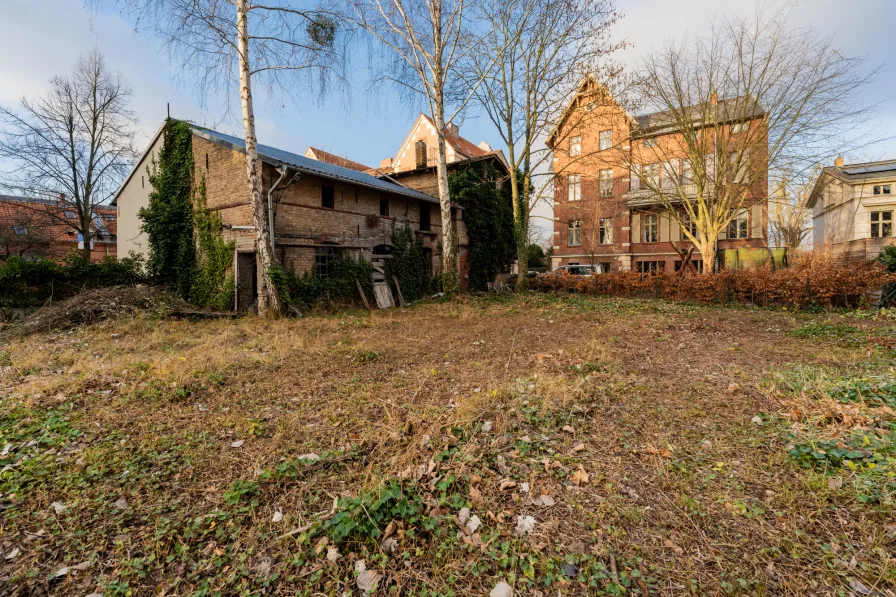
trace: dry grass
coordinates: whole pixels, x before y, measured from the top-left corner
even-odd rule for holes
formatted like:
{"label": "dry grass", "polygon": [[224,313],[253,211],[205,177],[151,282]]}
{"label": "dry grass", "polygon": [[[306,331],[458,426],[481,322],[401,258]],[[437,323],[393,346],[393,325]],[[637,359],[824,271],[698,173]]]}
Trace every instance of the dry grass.
{"label": "dry grass", "polygon": [[[138,317],[0,344],[0,449],[9,444],[0,481],[0,595],[157,595],[325,595],[358,594],[351,567],[358,558],[383,575],[375,594],[484,595],[501,579],[525,595],[664,594],[832,595],[867,592],[893,596],[896,535],[885,477],[873,499],[861,499],[862,470],[806,466],[788,452],[812,435],[890,429],[894,411],[885,405],[843,404],[823,395],[837,375],[859,370],[893,376],[892,322],[876,318],[685,306],[661,302],[532,296],[465,300],[392,311],[273,322],[256,319],[192,322]],[[452,516],[465,504],[483,520],[478,533],[460,536]],[[410,505],[378,503],[375,498],[389,485],[401,488]],[[333,564],[314,549],[326,535],[344,557]],[[536,520],[534,534],[518,538],[513,530],[520,515]],[[391,522],[397,549],[392,553],[377,534]],[[83,569],[50,579],[57,570],[84,562]],[[790,373],[794,362],[807,367],[799,384]],[[553,507],[531,504],[541,494],[554,498]],[[344,513],[358,528],[332,526]],[[308,452],[322,456],[316,463],[293,460]],[[848,335],[825,332],[849,324]]]}

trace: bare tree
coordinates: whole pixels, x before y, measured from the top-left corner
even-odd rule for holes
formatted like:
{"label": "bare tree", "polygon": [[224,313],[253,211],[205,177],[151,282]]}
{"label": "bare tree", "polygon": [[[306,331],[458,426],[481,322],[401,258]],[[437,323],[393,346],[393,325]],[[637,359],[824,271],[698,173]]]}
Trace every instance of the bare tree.
{"label": "bare tree", "polygon": [[[466,105],[470,95],[459,86],[460,76],[459,70],[472,49],[476,48],[474,29],[470,24],[472,0],[352,0],[354,22],[371,36],[375,53],[385,57],[386,74],[382,77],[396,84],[409,95],[425,98],[438,135],[436,171],[440,204],[442,239],[442,283],[446,293],[456,292],[458,288],[457,255],[456,241],[451,219],[451,204],[448,183],[446,136],[448,126]],[[449,106],[455,108],[454,113],[445,117]]]}
{"label": "bare tree", "polygon": [[[96,208],[109,202],[130,169],[135,153],[133,145],[134,118],[128,106],[131,90],[120,74],[109,69],[100,53],[95,51],[78,59],[72,76],[51,78],[49,90],[41,97],[30,100],[24,97],[17,108],[0,107],[0,155],[13,165],[2,186],[21,195],[57,199],[64,202],[66,210],[61,210],[55,201],[22,204],[29,209],[41,211],[44,217],[72,228],[83,237],[83,253],[89,260],[92,231]],[[77,217],[67,218],[64,211],[74,211]]]}
{"label": "bare tree", "polygon": [[816,168],[810,177],[795,180],[785,174],[780,174],[775,184],[775,190],[769,198],[769,219],[771,240],[778,246],[787,248],[790,252],[800,248],[812,229],[811,220],[811,215],[808,202],[814,188],[814,180],[820,172],[820,168]]}
{"label": "bare tree", "polygon": [[257,258],[263,279],[258,289],[258,314],[276,313],[281,310],[281,301],[270,271],[276,260],[271,244],[271,227],[261,189],[254,110],[253,85],[259,77],[272,89],[286,90],[303,81],[308,88],[315,86],[323,92],[330,74],[341,72],[342,58],[337,14],[302,2],[286,0],[257,1],[241,0],[121,0],[120,4],[141,24],[146,23],[179,61],[180,72],[193,76],[199,91],[206,94],[217,91],[228,95],[235,87],[239,92],[245,143],[247,189],[253,213]]}
{"label": "bare tree", "polygon": [[[619,17],[612,0],[483,0],[477,7],[477,15],[489,32],[484,39],[481,50],[471,56],[468,79],[479,86],[472,86],[478,104],[497,128],[508,149],[508,159],[511,171],[520,173],[510,179],[513,203],[518,258],[521,264],[525,262],[526,242],[532,211],[549,193],[555,181],[567,169],[588,160],[591,153],[579,151],[570,156],[567,137],[560,138],[555,134],[562,120],[564,131],[572,131],[592,117],[592,112],[568,110],[575,96],[580,95],[584,80],[599,81],[606,87],[614,86],[619,77],[620,70],[606,59],[611,53],[625,46],[625,42],[611,42],[610,30]],[[611,93],[596,95],[589,101],[614,102]],[[567,159],[552,163],[555,149],[564,152]],[[523,288],[527,280],[521,275],[517,281],[518,288]],[[548,138],[548,148],[543,145]]]}
{"label": "bare tree", "polygon": [[768,171],[788,171],[801,177],[821,161],[866,139],[863,123],[871,108],[852,104],[871,76],[861,59],[844,56],[836,47],[833,38],[788,25],[788,12],[767,13],[759,10],[753,17],[713,20],[708,36],[669,44],[645,60],[639,88],[646,106],[659,111],[635,129],[625,166],[631,173],[633,197],[663,207],[701,253],[708,273],[715,261],[716,242],[740,213],[768,197]]}

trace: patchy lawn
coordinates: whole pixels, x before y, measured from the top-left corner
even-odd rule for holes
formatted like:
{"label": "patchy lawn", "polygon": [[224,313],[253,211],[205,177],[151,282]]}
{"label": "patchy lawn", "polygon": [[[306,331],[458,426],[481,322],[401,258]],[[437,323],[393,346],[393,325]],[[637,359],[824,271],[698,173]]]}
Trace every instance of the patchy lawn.
{"label": "patchy lawn", "polygon": [[535,295],[468,299],[401,310],[273,322],[256,319],[197,322],[133,318],[0,344],[0,595],[363,595],[488,595],[501,581],[517,595],[893,595],[896,584],[896,437],[895,319],[869,315],[809,314],[668,304],[664,302]]}

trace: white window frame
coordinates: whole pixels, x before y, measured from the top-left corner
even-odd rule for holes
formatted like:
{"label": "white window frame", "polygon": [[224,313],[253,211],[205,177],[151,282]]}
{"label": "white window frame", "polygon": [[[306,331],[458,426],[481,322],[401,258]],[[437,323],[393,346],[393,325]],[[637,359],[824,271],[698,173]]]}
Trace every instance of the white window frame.
{"label": "white window frame", "polygon": [[612,169],[603,169],[599,170],[599,196],[602,198],[608,198],[613,196],[613,170]]}
{"label": "white window frame", "polygon": [[688,213],[684,212],[681,216],[681,222],[682,236],[684,236],[684,230],[691,232],[692,236],[697,237],[697,226]]}
{"label": "white window frame", "polygon": [[653,163],[651,164],[646,164],[642,165],[642,177],[645,179],[652,179],[654,186],[658,187],[660,182],[660,172],[659,163]]}
{"label": "white window frame", "polygon": [[747,128],[747,122],[739,122],[731,124],[731,134],[739,134],[745,132]]}
{"label": "white window frame", "polygon": [[600,218],[599,223],[599,245],[609,245],[613,244],[613,233],[612,218]]}
{"label": "white window frame", "polygon": [[881,185],[874,185],[873,190],[874,195],[891,195],[891,184],[883,184]]}
{"label": "white window frame", "polygon": [[641,241],[646,244],[656,243],[659,242],[659,219],[658,214],[643,214],[641,218],[641,229],[642,227]]}
{"label": "white window frame", "polygon": [[[887,238],[893,236],[893,210],[870,211],[870,238]],[[885,229],[885,226],[889,226],[889,230]]]}
{"label": "white window frame", "polygon": [[643,141],[643,147],[646,148],[653,148],[657,147],[658,143],[658,141],[656,137],[648,137],[650,138],[645,138]]}
{"label": "white window frame", "polygon": [[733,216],[727,226],[727,239],[745,239],[749,238],[749,227],[748,214],[746,210],[743,210]]}
{"label": "white window frame", "polygon": [[572,136],[569,140],[569,156],[581,156],[581,136]]}
{"label": "white window frame", "polygon": [[581,175],[577,174],[567,174],[568,196],[568,201],[577,201],[581,200]]}
{"label": "white window frame", "polygon": [[694,173],[692,163],[689,159],[682,160],[681,183],[683,185],[689,185],[694,184]]}
{"label": "white window frame", "polygon": [[567,234],[568,232],[567,241],[567,247],[581,246],[581,220],[573,220],[568,222]]}
{"label": "white window frame", "polygon": [[612,128],[607,130],[603,130],[599,132],[599,150],[604,151],[612,148],[613,143],[612,138]]}

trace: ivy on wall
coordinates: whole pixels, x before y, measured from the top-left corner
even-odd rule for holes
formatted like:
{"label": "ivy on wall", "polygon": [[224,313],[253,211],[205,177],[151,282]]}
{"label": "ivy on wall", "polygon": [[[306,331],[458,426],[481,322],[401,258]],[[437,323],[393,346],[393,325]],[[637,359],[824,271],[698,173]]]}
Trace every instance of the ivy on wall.
{"label": "ivy on wall", "polygon": [[504,177],[490,164],[482,162],[464,169],[457,170],[449,175],[449,186],[452,199],[464,208],[463,219],[467,229],[468,241],[469,285],[470,291],[484,291],[497,274],[506,270],[515,256],[514,226],[512,200],[508,183],[499,186],[498,181]]}
{"label": "ivy on wall", "polygon": [[398,228],[393,228],[392,235],[392,247],[391,258],[387,260],[385,272],[389,285],[393,286],[393,276],[398,279],[401,287],[402,295],[406,301],[414,301],[423,297],[430,289],[432,281],[425,263],[425,256],[423,240],[417,237],[408,225]]}
{"label": "ivy on wall", "polygon": [[139,210],[142,231],[147,234],[149,245],[148,274],[153,281],[171,289],[184,298],[200,306],[221,309],[231,309],[234,290],[232,267],[234,244],[223,240],[220,233],[222,228],[220,217],[206,208],[205,201],[205,179],[195,182],[191,132],[189,123],[168,118],[163,131],[163,144],[157,157],[148,168],[148,176],[151,187],[148,206]]}

